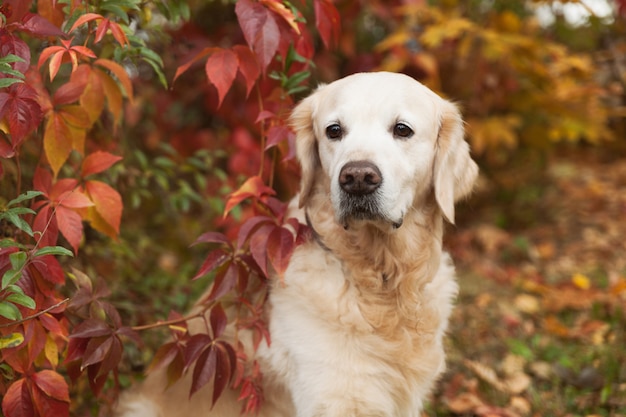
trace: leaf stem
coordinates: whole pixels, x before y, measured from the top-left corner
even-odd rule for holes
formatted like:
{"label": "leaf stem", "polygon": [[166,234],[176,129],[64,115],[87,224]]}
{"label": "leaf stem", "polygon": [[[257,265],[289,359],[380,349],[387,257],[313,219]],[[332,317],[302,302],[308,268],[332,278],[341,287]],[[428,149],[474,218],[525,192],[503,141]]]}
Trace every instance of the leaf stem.
{"label": "leaf stem", "polygon": [[31,320],[40,316],[70,301],[70,298],[66,298],[56,304],[36,313],[30,316],[28,316],[17,321],[9,322],[11,323],[0,324],[0,328],[4,328],[20,324],[29,320]]}

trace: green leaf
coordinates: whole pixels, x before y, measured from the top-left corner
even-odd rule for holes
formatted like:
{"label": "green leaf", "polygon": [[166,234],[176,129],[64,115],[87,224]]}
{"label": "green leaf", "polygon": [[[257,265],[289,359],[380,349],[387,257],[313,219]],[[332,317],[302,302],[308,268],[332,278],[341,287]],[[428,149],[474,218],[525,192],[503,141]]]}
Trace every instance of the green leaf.
{"label": "green leaf", "polygon": [[0,58],[0,63],[9,63],[22,62],[26,62],[24,59],[16,55],[12,54],[9,54],[5,56]]}
{"label": "green leaf", "polygon": [[15,284],[21,277],[22,275],[22,271],[20,270],[14,270],[13,269],[6,271],[3,275],[2,280],[2,284],[1,288],[4,289],[11,285]]}
{"label": "green leaf", "polygon": [[23,82],[23,80],[14,78],[3,78],[1,79],[0,80],[0,88],[4,88],[14,84],[21,83]]}
{"label": "green leaf", "polygon": [[35,257],[48,255],[61,256],[68,256],[73,257],[73,252],[63,247],[59,246],[49,246],[40,249],[35,252],[33,256]]}
{"label": "green leaf", "polygon": [[4,317],[10,320],[19,320],[23,317],[20,312],[14,304],[3,301],[0,304],[0,316]]}
{"label": "green leaf", "polygon": [[10,201],[7,205],[9,207],[27,200],[29,200],[39,196],[43,194],[43,192],[37,191],[29,191],[27,192],[22,194],[16,198]]}
{"label": "green leaf", "polygon": [[31,226],[25,221],[12,211],[8,211],[4,213],[0,216],[4,218],[15,225],[19,229],[23,231],[32,237],[33,233]]}
{"label": "green leaf", "polygon": [[21,305],[30,309],[34,309],[36,308],[36,304],[34,300],[30,297],[24,294],[16,293],[12,293],[6,297],[5,301],[8,301]]}
{"label": "green leaf", "polygon": [[27,254],[24,252],[20,251],[18,252],[12,253],[9,257],[12,267],[12,269],[17,270],[21,270],[25,265],[28,258]]}
{"label": "green leaf", "polygon": [[12,333],[5,336],[0,336],[0,350],[3,349],[16,347],[23,343],[25,337],[20,333]]}
{"label": "green leaf", "polygon": [[[35,214],[37,213],[33,210],[25,207],[15,207],[8,210],[7,209],[7,214],[8,212],[19,215],[28,214]],[[3,214],[1,213],[0,213],[1,216]]]}
{"label": "green leaf", "polygon": [[101,9],[112,13],[121,19],[124,23],[128,24],[129,22],[129,18],[127,12],[121,7],[117,4],[113,3],[103,3],[100,7]]}
{"label": "green leaf", "polygon": [[24,250],[28,249],[27,248],[27,246],[17,242],[14,240],[9,238],[5,238],[0,240],[0,248],[4,248],[15,247]]}
{"label": "green leaf", "polygon": [[159,81],[164,88],[168,88],[167,81],[165,75],[162,70],[162,65],[160,65],[152,60],[144,57],[143,60],[151,66],[155,72],[159,80]]}
{"label": "green leaf", "polygon": [[5,74],[11,75],[19,79],[23,80],[25,77],[25,75],[19,71],[13,69],[10,65],[6,64],[2,65],[1,63],[0,66],[0,72],[4,73]]}

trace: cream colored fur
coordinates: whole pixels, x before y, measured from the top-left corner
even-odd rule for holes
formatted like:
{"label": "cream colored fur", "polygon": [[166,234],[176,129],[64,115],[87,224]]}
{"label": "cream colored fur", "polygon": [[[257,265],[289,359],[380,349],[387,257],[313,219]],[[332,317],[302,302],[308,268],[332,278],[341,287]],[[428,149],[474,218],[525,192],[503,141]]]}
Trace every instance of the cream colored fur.
{"label": "cream colored fur", "polygon": [[[445,366],[442,340],[457,290],[451,259],[442,249],[443,219],[454,222],[454,202],[470,193],[478,171],[463,137],[463,124],[457,108],[408,76],[388,73],[356,74],[319,88],[296,107],[291,118],[296,134],[297,155],[303,169],[300,198],[292,204],[292,214],[304,222],[305,212],[317,237],[296,248],[282,284],[275,282],[270,293],[268,313],[272,344],[263,343],[256,354],[264,375],[265,404],[260,417],[420,417],[423,401]],[[163,371],[149,375],[143,384],[123,397],[116,413],[121,417],[142,417],[237,416],[241,408],[235,392],[226,392],[211,411],[209,386],[189,399],[190,375],[168,389]],[[382,176],[377,202],[380,213],[370,219],[337,213],[344,209],[338,173],[347,162],[366,159],[377,166]],[[344,132],[340,140],[328,140],[325,130],[331,124],[340,124]],[[393,134],[396,123],[406,124],[414,134],[400,139]],[[192,322],[192,331],[200,331],[202,325]]]}

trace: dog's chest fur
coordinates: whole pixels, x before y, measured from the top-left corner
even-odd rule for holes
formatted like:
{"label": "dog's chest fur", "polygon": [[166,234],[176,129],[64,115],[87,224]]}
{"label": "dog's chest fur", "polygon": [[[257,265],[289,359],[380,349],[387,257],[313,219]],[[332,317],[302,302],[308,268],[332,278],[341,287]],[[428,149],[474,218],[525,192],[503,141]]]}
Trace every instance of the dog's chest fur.
{"label": "dog's chest fur", "polygon": [[[265,357],[272,373],[290,387],[300,417],[329,416],[413,416],[421,406],[421,399],[426,394],[424,381],[434,379],[443,368],[443,352],[441,341],[456,288],[447,259],[440,263],[441,252],[437,243],[413,250],[429,253],[410,253],[411,259],[427,258],[431,264],[390,259],[390,247],[384,248],[387,253],[361,253],[356,241],[351,242],[352,250],[345,251],[347,242],[326,239],[329,247],[316,241],[308,242],[297,249],[286,272],[284,283],[277,282],[272,290],[270,326],[273,344],[260,355]],[[439,275],[443,289],[436,282]]]}

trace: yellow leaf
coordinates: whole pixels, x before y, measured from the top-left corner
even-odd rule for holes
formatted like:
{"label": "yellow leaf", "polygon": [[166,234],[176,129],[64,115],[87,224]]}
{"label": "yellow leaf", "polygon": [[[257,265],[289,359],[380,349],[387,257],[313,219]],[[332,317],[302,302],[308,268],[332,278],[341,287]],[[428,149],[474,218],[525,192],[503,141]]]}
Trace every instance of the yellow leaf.
{"label": "yellow leaf", "polygon": [[19,346],[24,340],[24,336],[20,333],[12,333],[4,336],[0,336],[0,349],[11,348]]}
{"label": "yellow leaf", "polygon": [[44,353],[46,358],[55,369],[58,365],[59,357],[57,345],[53,338],[52,334],[48,333],[47,335],[44,349]]}
{"label": "yellow leaf", "polygon": [[590,288],[591,284],[590,285],[590,280],[587,276],[580,274],[576,273],[572,278],[572,283],[577,287],[584,290],[588,290]]}

